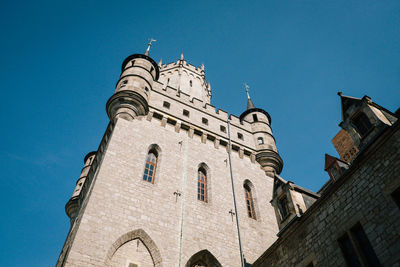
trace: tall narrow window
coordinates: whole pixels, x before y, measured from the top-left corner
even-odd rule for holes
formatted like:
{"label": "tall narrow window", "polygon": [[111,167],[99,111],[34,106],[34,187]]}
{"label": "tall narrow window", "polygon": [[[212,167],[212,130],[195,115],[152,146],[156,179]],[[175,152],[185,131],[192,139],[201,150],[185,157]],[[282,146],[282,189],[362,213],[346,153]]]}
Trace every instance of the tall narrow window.
{"label": "tall narrow window", "polygon": [[148,154],[146,160],[145,168],[143,178],[143,180],[148,182],[150,183],[154,183],[154,179],[156,170],[157,162],[157,155],[156,151],[151,150]]}
{"label": "tall narrow window", "polygon": [[356,126],[357,130],[361,137],[365,135],[372,127],[372,125],[368,118],[364,113],[361,113],[358,115],[353,119],[352,120],[353,124]]}
{"label": "tall narrow window", "polygon": [[254,205],[253,200],[253,199],[250,187],[246,184],[244,185],[245,195],[246,205],[247,207],[248,217],[255,219]]}
{"label": "tall narrow window", "polygon": [[202,168],[201,167],[198,171],[198,181],[197,185],[198,185],[197,199],[202,201],[207,202],[207,178],[206,171]]}
{"label": "tall narrow window", "polygon": [[355,238],[358,244],[361,251],[359,251],[369,264],[369,266],[373,267],[377,266],[381,266],[376,254],[373,249],[373,248],[368,239],[360,223],[358,223],[351,229],[351,233]]}
{"label": "tall narrow window", "polygon": [[346,262],[349,266],[353,266],[356,267],[360,266],[361,267],[361,264],[354,248],[347,233],[346,233],[338,240],[339,244]]}
{"label": "tall narrow window", "polygon": [[253,114],[253,121],[256,122],[258,121],[258,118],[256,114]]}
{"label": "tall narrow window", "polygon": [[286,218],[289,214],[287,202],[287,198],[286,197],[282,197],[278,199],[278,205],[279,211],[281,215],[281,220],[287,219]]}

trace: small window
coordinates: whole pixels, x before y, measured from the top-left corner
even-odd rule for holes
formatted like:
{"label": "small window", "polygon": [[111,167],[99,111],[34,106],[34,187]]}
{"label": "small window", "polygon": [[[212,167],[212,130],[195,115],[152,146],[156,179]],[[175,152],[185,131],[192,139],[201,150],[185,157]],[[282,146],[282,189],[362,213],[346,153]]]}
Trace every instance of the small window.
{"label": "small window", "polygon": [[282,220],[287,219],[285,218],[289,215],[287,199],[285,196],[278,199],[278,207],[281,217]]}
{"label": "small window", "polygon": [[202,123],[206,125],[208,125],[208,119],[204,118],[202,118]]}
{"label": "small window", "polygon": [[154,68],[152,66],[150,69],[150,73],[154,71]]}
{"label": "small window", "polygon": [[149,91],[148,87],[145,87],[145,91],[148,92]]}
{"label": "small window", "polygon": [[169,84],[170,80],[170,78],[167,79],[167,84]]}
{"label": "small window", "polygon": [[190,87],[192,87],[192,80],[190,80]]}
{"label": "small window", "polygon": [[258,137],[257,140],[257,142],[259,145],[264,144],[264,141],[262,137]]}
{"label": "small window", "polygon": [[372,127],[372,125],[369,120],[367,116],[363,113],[361,113],[351,120],[352,121],[361,137],[365,135]]}
{"label": "small window", "polygon": [[165,101],[163,103],[163,107],[169,109],[170,107],[170,103]]}
{"label": "small window", "polygon": [[124,84],[126,85],[128,82],[128,80],[124,80],[123,83]]}
{"label": "small window", "polygon": [[183,111],[183,115],[187,117],[189,117],[189,111],[184,109]]}
{"label": "small window", "polygon": [[239,133],[237,133],[238,138],[241,140],[243,140],[243,134]]}
{"label": "small window", "polygon": [[135,60],[133,60],[131,61],[132,65],[133,66],[134,66]]}
{"label": "small window", "polygon": [[258,118],[256,114],[253,114],[253,121],[256,122],[258,121]]}
{"label": "small window", "polygon": [[220,126],[220,131],[226,133],[226,127],[221,125]]}
{"label": "small window", "polygon": [[254,205],[253,200],[252,193],[250,188],[248,184],[245,184],[244,187],[245,193],[245,197],[247,209],[249,219],[250,218],[255,219]]}

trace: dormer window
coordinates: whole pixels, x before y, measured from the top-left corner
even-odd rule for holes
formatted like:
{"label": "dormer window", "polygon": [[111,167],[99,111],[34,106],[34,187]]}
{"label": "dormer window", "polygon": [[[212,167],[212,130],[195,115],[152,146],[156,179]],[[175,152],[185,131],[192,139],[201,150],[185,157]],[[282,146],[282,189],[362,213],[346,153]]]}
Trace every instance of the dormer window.
{"label": "dormer window", "polygon": [[368,118],[364,113],[360,113],[352,119],[352,122],[355,126],[357,131],[360,135],[362,138],[372,127],[372,125]]}
{"label": "dormer window", "polygon": [[289,215],[287,199],[285,196],[278,199],[278,206],[282,221]]}

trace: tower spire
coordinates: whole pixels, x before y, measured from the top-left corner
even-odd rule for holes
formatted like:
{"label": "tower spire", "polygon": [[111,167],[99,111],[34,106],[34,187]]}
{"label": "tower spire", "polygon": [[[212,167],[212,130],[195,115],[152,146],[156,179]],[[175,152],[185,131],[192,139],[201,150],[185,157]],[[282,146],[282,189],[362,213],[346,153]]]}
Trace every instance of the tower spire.
{"label": "tower spire", "polygon": [[148,57],[149,53],[149,52],[153,42],[157,41],[156,40],[152,38],[150,38],[149,41],[148,46],[146,50],[145,55],[147,55]]}
{"label": "tower spire", "polygon": [[250,97],[249,92],[249,88],[250,88],[245,82],[244,85],[246,92],[248,100],[247,105],[247,110],[252,109],[256,108],[255,107]]}

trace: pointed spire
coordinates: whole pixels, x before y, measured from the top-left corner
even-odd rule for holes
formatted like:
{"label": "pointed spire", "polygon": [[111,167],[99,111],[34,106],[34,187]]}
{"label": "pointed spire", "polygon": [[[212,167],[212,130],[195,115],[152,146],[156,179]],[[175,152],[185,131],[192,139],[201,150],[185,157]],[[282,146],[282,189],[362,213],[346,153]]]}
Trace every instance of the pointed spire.
{"label": "pointed spire", "polygon": [[342,117],[342,121],[344,121],[346,116],[346,112],[349,107],[360,102],[362,100],[359,98],[357,98],[343,95],[342,92],[338,92],[338,96],[339,95],[341,99]]}
{"label": "pointed spire", "polygon": [[149,52],[153,42],[157,41],[156,40],[152,38],[150,38],[149,41],[148,46],[145,53],[146,56],[149,56]]}
{"label": "pointed spire", "polygon": [[180,60],[184,60],[184,56],[182,51],[181,53]]}
{"label": "pointed spire", "polygon": [[249,90],[247,89],[251,88],[245,83],[244,84],[248,100],[247,105],[247,110],[255,108],[255,107],[251,99],[249,94]]}
{"label": "pointed spire", "polygon": [[161,58],[158,64],[160,66],[162,66],[162,58]]}

